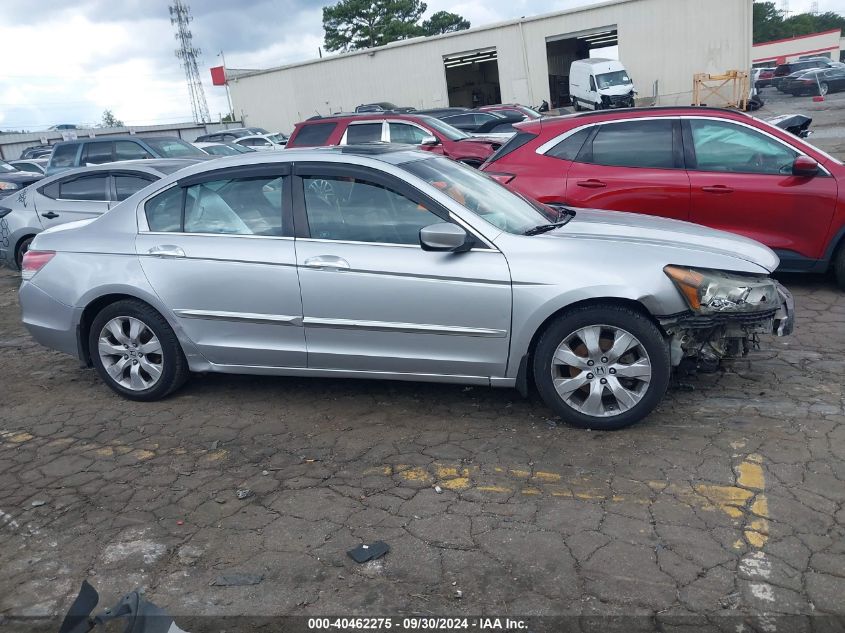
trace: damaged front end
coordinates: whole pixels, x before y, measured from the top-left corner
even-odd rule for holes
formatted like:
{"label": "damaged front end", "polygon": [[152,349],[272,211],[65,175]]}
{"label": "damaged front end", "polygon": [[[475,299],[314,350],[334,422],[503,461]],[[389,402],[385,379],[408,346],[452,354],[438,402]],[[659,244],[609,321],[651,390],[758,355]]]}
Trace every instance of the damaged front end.
{"label": "damaged front end", "polygon": [[739,273],[674,266],[667,266],[663,269],[684,297],[690,309],[680,313],[660,317],[659,321],[669,339],[672,366],[701,371],[716,371],[722,359],[742,357],[759,347],[759,334],[790,335],[794,328],[794,303],[791,293],[777,281],[762,275],[746,275]]}

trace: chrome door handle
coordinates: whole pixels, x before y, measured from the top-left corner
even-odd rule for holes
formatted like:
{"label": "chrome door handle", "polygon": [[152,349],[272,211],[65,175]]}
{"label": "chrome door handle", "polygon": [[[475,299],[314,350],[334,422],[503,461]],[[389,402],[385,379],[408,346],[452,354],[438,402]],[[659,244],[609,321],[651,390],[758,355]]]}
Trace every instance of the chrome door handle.
{"label": "chrome door handle", "polygon": [[40,214],[45,218],[49,219],[53,219],[59,217],[59,214],[56,213],[52,211]]}
{"label": "chrome door handle", "polygon": [[576,182],[577,186],[588,188],[603,188],[607,186],[606,183],[596,179],[589,179],[585,180]]}
{"label": "chrome door handle", "polygon": [[322,256],[317,256],[309,258],[304,261],[304,266],[322,270],[337,270],[339,271],[351,269],[349,264],[345,259],[335,256],[326,255]]}
{"label": "chrome door handle", "polygon": [[161,245],[150,248],[147,254],[160,257],[185,257],[185,252],[181,247],[174,245]]}

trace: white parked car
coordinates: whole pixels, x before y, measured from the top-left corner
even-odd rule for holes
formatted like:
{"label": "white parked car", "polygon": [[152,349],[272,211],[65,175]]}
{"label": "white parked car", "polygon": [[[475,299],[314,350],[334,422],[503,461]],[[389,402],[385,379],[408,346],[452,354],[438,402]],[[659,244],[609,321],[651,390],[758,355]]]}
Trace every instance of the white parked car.
{"label": "white parked car", "polygon": [[285,148],[288,138],[285,134],[277,133],[250,135],[241,137],[234,140],[233,143],[256,150],[279,150]]}

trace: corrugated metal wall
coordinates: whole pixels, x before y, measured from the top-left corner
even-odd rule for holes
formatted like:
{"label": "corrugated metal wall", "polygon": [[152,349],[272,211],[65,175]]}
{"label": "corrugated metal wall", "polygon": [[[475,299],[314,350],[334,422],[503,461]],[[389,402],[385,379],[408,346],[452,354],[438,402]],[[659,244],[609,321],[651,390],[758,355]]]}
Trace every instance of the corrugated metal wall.
{"label": "corrugated metal wall", "polygon": [[626,65],[642,97],[650,97],[655,80],[660,84],[660,104],[690,104],[693,74],[701,72],[719,73],[732,69],[746,70],[751,67],[752,23],[752,0],[622,0],[452,35],[400,43],[359,53],[339,56],[243,77],[230,84],[235,110],[249,124],[290,133],[294,124],[310,116],[354,109],[360,103],[383,101],[420,108],[441,107],[449,105],[442,57],[496,46],[502,101],[536,105],[549,98],[549,87],[546,39],[601,27],[617,25],[620,60]]}

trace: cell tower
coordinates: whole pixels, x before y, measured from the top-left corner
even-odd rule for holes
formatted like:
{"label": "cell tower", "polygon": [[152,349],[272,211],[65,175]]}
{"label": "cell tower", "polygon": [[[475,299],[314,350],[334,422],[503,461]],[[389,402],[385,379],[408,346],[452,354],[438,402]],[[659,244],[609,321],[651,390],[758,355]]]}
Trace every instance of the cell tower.
{"label": "cell tower", "polygon": [[202,51],[192,45],[192,34],[188,27],[192,19],[189,6],[180,0],[175,0],[169,8],[171,23],[177,27],[175,37],[179,42],[180,46],[175,52],[176,56],[182,63],[189,89],[194,122],[211,122],[207,103],[198,70],[197,59]]}
{"label": "cell tower", "polygon": [[817,16],[819,13],[819,5],[818,1],[813,1],[811,4],[810,13]]}
{"label": "cell tower", "polygon": [[780,5],[780,11],[781,15],[785,18],[789,17],[790,11],[789,4],[789,0],[781,0]]}

